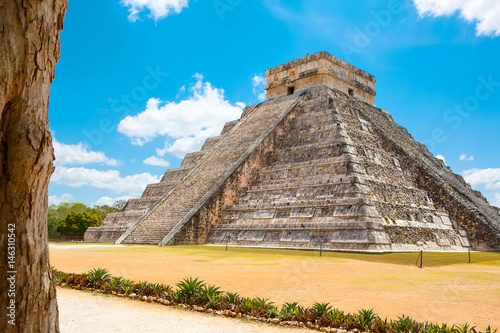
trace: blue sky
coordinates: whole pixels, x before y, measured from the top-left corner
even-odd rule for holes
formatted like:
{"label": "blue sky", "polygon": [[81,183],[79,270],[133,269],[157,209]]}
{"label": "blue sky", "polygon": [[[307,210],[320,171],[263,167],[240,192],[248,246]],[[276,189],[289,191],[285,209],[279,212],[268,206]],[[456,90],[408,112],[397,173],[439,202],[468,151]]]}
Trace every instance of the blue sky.
{"label": "blue sky", "polygon": [[166,169],[179,166],[185,154],[199,149],[206,138],[218,135],[224,123],[238,118],[243,107],[257,103],[264,98],[264,70],[315,52],[326,51],[376,76],[376,105],[391,112],[396,122],[405,127],[435,155],[444,158],[455,173],[461,174],[493,204],[500,206],[500,63],[500,4],[494,0],[370,0],[344,1],[318,0],[208,0],[140,0],[78,1],[70,0],[62,36],[62,52],[51,91],[49,115],[56,156],[56,168],[49,190],[50,203],[77,201],[87,204],[112,204],[115,200],[139,197],[147,184],[159,181]]}

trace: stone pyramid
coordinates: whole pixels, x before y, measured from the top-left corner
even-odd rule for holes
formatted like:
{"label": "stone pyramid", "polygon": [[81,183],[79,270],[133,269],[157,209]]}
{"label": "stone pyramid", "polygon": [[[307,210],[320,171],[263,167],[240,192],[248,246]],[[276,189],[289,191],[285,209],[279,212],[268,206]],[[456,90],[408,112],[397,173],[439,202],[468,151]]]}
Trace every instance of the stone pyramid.
{"label": "stone pyramid", "polygon": [[397,125],[387,111],[374,107],[375,77],[325,52],[320,52],[266,71],[268,97],[265,102],[246,108],[239,120],[226,124],[220,136],[207,140],[201,151],[186,155],[181,167],[167,171],[160,183],[149,185],[141,198],[130,200],[121,213],[110,214],[99,228],[89,228],[85,236],[86,241],[165,245],[184,244],[226,244],[253,247],[358,251],[459,251],[470,248],[486,250],[500,248],[500,209],[490,206],[485,198],[418,143],[405,129]]}

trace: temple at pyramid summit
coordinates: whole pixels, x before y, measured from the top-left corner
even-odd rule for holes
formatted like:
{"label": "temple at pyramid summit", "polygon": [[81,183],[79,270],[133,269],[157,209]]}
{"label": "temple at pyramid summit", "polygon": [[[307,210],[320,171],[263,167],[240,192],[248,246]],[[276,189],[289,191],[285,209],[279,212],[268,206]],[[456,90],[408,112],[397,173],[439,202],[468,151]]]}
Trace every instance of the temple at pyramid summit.
{"label": "temple at pyramid summit", "polygon": [[200,151],[187,154],[180,167],[167,170],[161,181],[147,186],[141,198],[129,200],[122,212],[108,215],[100,227],[89,228],[85,235],[85,241],[160,245],[205,244],[268,248],[313,249],[366,252],[494,250],[500,248],[500,209],[489,205],[486,199],[412,137],[405,129],[394,122],[390,113],[375,106],[375,77],[325,52],[321,52],[266,70],[267,101],[245,108],[240,119],[227,123],[219,136],[208,139]]}

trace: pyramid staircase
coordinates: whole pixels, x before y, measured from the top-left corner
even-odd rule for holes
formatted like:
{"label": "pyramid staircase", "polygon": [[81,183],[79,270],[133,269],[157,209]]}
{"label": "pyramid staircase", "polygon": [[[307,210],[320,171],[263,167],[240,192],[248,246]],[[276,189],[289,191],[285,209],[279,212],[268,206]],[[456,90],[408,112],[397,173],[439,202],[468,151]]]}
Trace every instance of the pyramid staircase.
{"label": "pyramid staircase", "polygon": [[144,244],[169,244],[173,238],[180,230],[219,188],[236,169],[271,132],[284,117],[298,102],[301,98],[301,94],[297,95],[281,97],[258,105],[244,113],[242,119],[211,149],[201,159],[201,154],[197,155],[197,164],[178,182],[150,209],[125,232],[115,243]]}
{"label": "pyramid staircase", "polygon": [[[104,242],[113,243],[121,236],[137,221],[152,209],[158,201],[162,199],[166,193],[183,179],[212,148],[235,126],[238,120],[234,120],[225,124],[220,136],[207,139],[199,152],[190,153],[186,155],[180,167],[167,170],[159,183],[151,184],[148,185],[140,198],[136,199],[130,199],[121,212],[108,214],[102,223],[100,227],[92,227],[88,229],[85,235],[85,241],[90,242]],[[249,107],[243,113],[249,112],[253,107]]]}

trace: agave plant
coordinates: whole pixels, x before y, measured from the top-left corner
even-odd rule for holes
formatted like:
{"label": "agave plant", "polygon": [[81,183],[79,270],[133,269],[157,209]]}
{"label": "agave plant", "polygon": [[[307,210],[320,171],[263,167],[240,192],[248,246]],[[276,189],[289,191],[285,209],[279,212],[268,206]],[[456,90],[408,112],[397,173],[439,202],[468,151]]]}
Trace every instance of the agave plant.
{"label": "agave plant", "polygon": [[205,304],[211,301],[213,302],[217,301],[217,304],[222,298],[222,291],[220,291],[220,288],[212,285],[203,285],[200,289],[198,295],[197,301],[203,304]]}
{"label": "agave plant", "polygon": [[488,326],[485,331],[484,333],[497,333],[497,329],[492,330],[490,326]]}
{"label": "agave plant", "polygon": [[123,279],[123,277],[112,277],[107,283],[108,288],[113,291],[118,291],[121,285],[121,283]]}
{"label": "agave plant", "polygon": [[419,324],[410,317],[406,317],[404,314],[402,317],[398,317],[398,321],[395,321],[394,323],[398,332],[418,332],[418,329],[419,331],[421,325]]}
{"label": "agave plant", "polygon": [[96,285],[105,284],[111,277],[108,270],[105,268],[94,268],[85,273],[81,275],[87,280],[89,285],[96,286]]}
{"label": "agave plant", "polygon": [[311,308],[310,311],[314,316],[314,317],[319,318],[323,316],[326,313],[330,312],[330,311],[332,307],[328,304],[330,303],[320,303],[316,302]]}
{"label": "agave plant", "polygon": [[256,297],[252,299],[253,305],[261,309],[264,309],[270,305],[274,304],[272,302],[268,302],[269,299],[265,299],[257,297]]}
{"label": "agave plant", "polygon": [[242,298],[239,303],[238,305],[238,309],[242,312],[248,314],[251,312],[254,306],[254,303],[252,299],[248,298]]}
{"label": "agave plant", "polygon": [[227,302],[232,305],[236,305],[240,300],[240,295],[237,293],[233,293],[227,292],[224,294],[224,298],[228,301]]}
{"label": "agave plant", "polygon": [[68,274],[63,272],[57,271],[54,270],[54,274],[56,283],[58,283],[58,284],[66,282],[67,278],[68,278]]}
{"label": "agave plant", "polygon": [[122,279],[120,283],[120,287],[125,294],[128,294],[131,290],[132,287],[134,283],[133,281],[125,279]]}
{"label": "agave plant", "polygon": [[364,330],[368,328],[371,323],[379,317],[374,313],[373,309],[368,310],[364,309],[362,309],[358,311],[358,313],[355,318],[357,324],[358,324],[359,328]]}
{"label": "agave plant", "polygon": [[298,302],[294,302],[290,303],[284,303],[279,314],[279,318],[283,320],[288,321],[293,319],[296,318],[298,310]]}
{"label": "agave plant", "polygon": [[466,324],[461,326],[459,325],[453,325],[452,330],[457,333],[465,333],[476,332],[475,327],[476,326],[470,327],[470,325],[466,323]]}
{"label": "agave plant", "polygon": [[196,296],[200,293],[202,289],[205,285],[202,281],[197,278],[194,279],[191,277],[184,279],[175,285],[179,288],[177,292],[178,295],[182,300],[192,302]]}
{"label": "agave plant", "polygon": [[269,318],[280,318],[280,312],[276,306],[272,304],[268,304],[266,309],[264,313],[264,317]]}

